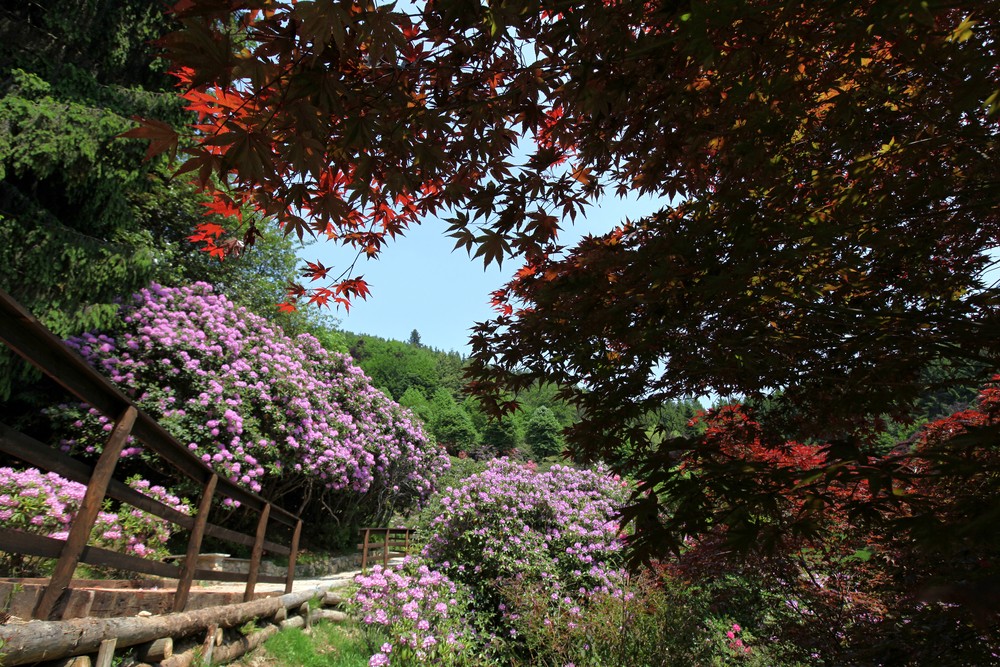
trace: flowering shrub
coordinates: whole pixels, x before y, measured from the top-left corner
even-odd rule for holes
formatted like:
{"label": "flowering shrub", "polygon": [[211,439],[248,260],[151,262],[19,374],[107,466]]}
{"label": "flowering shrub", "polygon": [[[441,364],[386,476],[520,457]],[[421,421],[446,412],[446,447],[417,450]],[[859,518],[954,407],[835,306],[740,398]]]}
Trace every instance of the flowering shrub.
{"label": "flowering shrub", "polygon": [[[432,646],[449,643],[450,639],[462,644],[475,643],[474,655],[506,658],[524,654],[531,642],[522,635],[528,626],[521,622],[531,610],[520,608],[521,597],[507,594],[516,587],[543,588],[555,608],[565,607],[579,615],[591,597],[625,596],[622,545],[616,516],[629,491],[622,481],[603,472],[557,466],[542,474],[506,459],[492,461],[485,470],[466,479],[457,488],[448,488],[439,500],[442,512],[431,521],[420,564],[411,559],[394,571],[377,570],[371,577],[358,576],[357,601],[364,611],[364,622],[389,630],[386,648],[373,657],[372,665],[438,663],[429,652],[417,653],[428,636],[433,638]],[[475,634],[457,635],[450,621],[420,611],[441,585],[447,585],[454,596],[470,600],[464,625],[479,628]],[[420,576],[411,575],[415,567]]]}
{"label": "flowering shrub", "polygon": [[364,623],[374,626],[391,640],[383,643],[369,663],[374,667],[391,664],[394,659],[399,664],[409,662],[456,665],[472,662],[475,637],[467,616],[468,591],[437,571],[431,570],[426,563],[416,558],[408,558],[399,566],[384,569],[377,564],[368,575],[359,575],[355,580],[360,587],[353,602]]}
{"label": "flowering shrub", "polygon": [[[378,391],[348,356],[327,352],[313,336],[302,335],[293,340],[276,327],[201,283],[179,289],[154,285],[138,293],[123,311],[122,325],[115,331],[80,336],[67,341],[190,449],[221,474],[269,499],[344,512],[354,508],[367,520],[382,519],[427,497],[438,474],[449,465],[443,453],[428,441],[413,415]],[[81,405],[61,405],[54,416],[62,421],[66,435],[61,442],[63,449],[95,453],[112,427],[111,420]],[[139,455],[141,448],[131,445],[122,456]]]}
{"label": "flowering shrub", "polygon": [[578,600],[566,596],[554,598],[542,582],[514,581],[501,587],[510,607],[517,610],[509,615],[521,641],[519,664],[588,667],[621,667],[625,665],[656,667],[702,665],[713,664],[720,651],[712,642],[708,626],[702,621],[705,609],[696,592],[687,587],[672,587],[647,575],[626,579],[618,589],[605,593],[598,591]]}
{"label": "flowering shrub", "polygon": [[602,470],[592,471],[556,466],[541,474],[507,459],[499,459],[490,463],[485,471],[469,478],[459,487],[446,489],[441,499],[442,513],[432,521],[424,555],[444,568],[454,579],[486,581],[531,575],[551,582],[556,592],[564,588],[576,596],[592,590],[609,591],[619,584],[623,560],[617,513],[625,501],[629,490],[623,482]]}
{"label": "flowering shrub", "polygon": [[[43,473],[37,469],[16,470],[11,468],[0,468],[0,522],[6,527],[63,540],[67,538],[72,521],[78,511],[86,490],[85,485],[65,479],[54,473]],[[107,502],[105,510],[99,513],[91,537],[91,544],[104,548],[151,559],[159,559],[168,554],[166,545],[172,531],[170,522],[138,509],[123,506],[115,513]],[[132,488],[184,514],[191,514],[191,506],[164,489],[138,477],[133,477],[126,481]],[[41,564],[39,560],[0,551],[0,572],[10,576],[30,576],[38,573]]]}

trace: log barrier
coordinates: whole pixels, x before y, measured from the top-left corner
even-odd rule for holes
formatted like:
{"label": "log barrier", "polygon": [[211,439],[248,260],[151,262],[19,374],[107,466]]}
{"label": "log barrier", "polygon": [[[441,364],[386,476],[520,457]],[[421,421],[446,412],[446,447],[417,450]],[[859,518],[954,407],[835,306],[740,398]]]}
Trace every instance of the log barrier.
{"label": "log barrier", "polygon": [[[25,623],[0,625],[0,667],[7,667],[49,661],[66,661],[77,657],[97,654],[104,642],[114,638],[116,650],[139,646],[141,652],[149,651],[157,642],[170,638],[170,652],[178,639],[195,635],[205,638],[204,645],[200,640],[196,648],[181,654],[165,655],[159,664],[165,667],[188,667],[197,656],[205,657],[204,648],[210,638],[214,647],[213,656],[216,663],[232,660],[258,645],[279,628],[277,624],[270,625],[248,636],[217,647],[217,630],[237,627],[256,619],[272,620],[277,616],[299,619],[297,625],[308,627],[309,619],[296,614],[304,613],[335,622],[343,621],[347,616],[330,610],[319,614],[310,611],[309,601],[317,597],[321,603],[338,599],[336,595],[328,597],[329,587],[319,587],[237,604],[158,616],[118,618],[86,618],[63,621],[32,621]],[[158,650],[162,653],[165,647],[162,643]]]}

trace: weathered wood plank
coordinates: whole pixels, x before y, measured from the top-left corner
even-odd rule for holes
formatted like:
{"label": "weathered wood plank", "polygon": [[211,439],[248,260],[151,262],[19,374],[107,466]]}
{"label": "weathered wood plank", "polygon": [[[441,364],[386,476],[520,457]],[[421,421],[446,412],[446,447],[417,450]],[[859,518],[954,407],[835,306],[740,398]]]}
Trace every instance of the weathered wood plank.
{"label": "weathered wood plank", "polygon": [[201,662],[203,666],[210,667],[214,662],[213,657],[216,644],[217,634],[220,629],[216,623],[211,623],[208,628],[204,639],[201,646]]}
{"label": "weathered wood plank", "polygon": [[112,667],[114,657],[114,653],[117,645],[117,639],[113,637],[101,642],[94,667]]}
{"label": "weathered wood plank", "polygon": [[183,611],[187,603],[189,593],[197,565],[197,560],[212,504],[218,480],[218,474],[213,474],[203,489],[202,497],[197,508],[196,519],[189,540],[185,559],[177,589],[174,605],[174,611]]}
{"label": "weathered wood plank", "polygon": [[249,602],[253,597],[254,591],[258,578],[260,564],[263,553],[264,544],[267,526],[270,514],[271,506],[269,502],[265,507],[259,518],[256,533],[255,543],[252,549],[246,588],[244,594],[244,600]]}
{"label": "weathered wood plank", "polygon": [[82,554],[88,543],[92,530],[105,498],[109,482],[120,458],[120,454],[130,434],[137,415],[137,409],[130,405],[119,416],[96,464],[83,499],[71,525],[68,537],[63,545],[58,561],[51,575],[49,584],[38,603],[34,615],[38,618],[48,618],[62,593],[67,588]]}
{"label": "weathered wood plank", "polygon": [[[206,535],[212,537],[225,540],[234,543],[252,547],[255,541],[254,537],[212,524],[208,524],[206,528]],[[264,545],[265,550],[269,553],[283,555],[290,555],[290,548],[280,544],[265,540]]]}
{"label": "weathered wood plank", "polygon": [[[79,561],[87,564],[131,571],[136,573],[172,579],[179,579],[181,575],[181,568],[175,565],[145,559],[92,546],[86,546]],[[7,551],[48,558],[58,558],[64,542],[46,536],[36,535],[6,528],[0,528],[0,542]],[[245,583],[248,575],[244,573],[197,569],[194,574],[194,580]],[[286,583],[285,575],[259,575],[257,581],[261,583]],[[44,583],[48,581],[40,578],[39,582]]]}
{"label": "weathered wood plank", "polygon": [[92,662],[90,656],[76,656],[60,660],[52,661],[36,666],[39,667],[92,667]]}
{"label": "weathered wood plank", "polygon": [[287,570],[285,592],[286,594],[292,591],[293,582],[295,574],[295,567],[303,522],[299,520],[295,527],[290,548],[288,569]]}

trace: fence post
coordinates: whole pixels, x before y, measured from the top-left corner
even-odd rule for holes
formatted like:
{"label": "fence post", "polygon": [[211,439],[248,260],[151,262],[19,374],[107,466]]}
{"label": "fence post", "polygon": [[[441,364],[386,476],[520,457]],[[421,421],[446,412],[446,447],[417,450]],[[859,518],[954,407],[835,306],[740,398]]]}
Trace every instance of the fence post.
{"label": "fence post", "polygon": [[290,550],[288,570],[286,577],[285,594],[292,593],[293,582],[295,575],[295,569],[297,554],[303,522],[299,518],[294,529]]}
{"label": "fence post", "polygon": [[33,616],[47,621],[58,600],[71,581],[73,573],[88,542],[97,517],[106,495],[107,489],[123,448],[137,417],[137,410],[130,404],[119,417],[94,468],[78,512],[74,519],[66,541],[63,546],[57,563],[44,592],[36,605]]}
{"label": "fence post", "polygon": [[271,507],[270,502],[265,505],[258,522],[255,541],[252,550],[248,576],[243,601],[248,602],[252,600],[257,579],[261,560],[263,552],[263,544],[265,537],[267,524]]}
{"label": "fence post", "polygon": [[218,475],[213,473],[204,487],[203,492],[189,539],[184,563],[176,589],[173,608],[174,613],[183,611],[186,605],[197,565],[198,557],[218,479]]}
{"label": "fence post", "polygon": [[362,569],[363,571],[367,569],[367,564],[369,547],[370,533],[370,528],[365,528],[363,537],[362,550]]}

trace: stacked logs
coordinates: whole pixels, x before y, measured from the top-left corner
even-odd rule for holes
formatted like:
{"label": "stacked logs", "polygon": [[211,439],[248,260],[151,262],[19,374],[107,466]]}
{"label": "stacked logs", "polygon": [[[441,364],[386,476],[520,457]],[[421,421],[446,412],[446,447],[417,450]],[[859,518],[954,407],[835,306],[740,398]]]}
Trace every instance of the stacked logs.
{"label": "stacked logs", "polygon": [[[237,604],[172,614],[123,618],[88,618],[63,621],[33,621],[21,624],[0,625],[0,665],[7,667],[41,662],[47,667],[111,667],[116,651],[129,652],[136,667],[189,667],[230,662],[258,646],[282,629],[297,627],[309,632],[314,621],[344,622],[347,614],[321,606],[335,606],[343,602],[340,596],[326,588],[317,588]],[[313,610],[309,602],[319,599],[321,607]]]}

